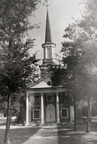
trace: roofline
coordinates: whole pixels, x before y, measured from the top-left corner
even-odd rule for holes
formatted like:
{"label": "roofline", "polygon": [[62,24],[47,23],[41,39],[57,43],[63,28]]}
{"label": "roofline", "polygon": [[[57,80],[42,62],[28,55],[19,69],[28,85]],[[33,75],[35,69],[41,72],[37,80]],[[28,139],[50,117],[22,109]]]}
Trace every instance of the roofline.
{"label": "roofline", "polygon": [[31,85],[30,85],[27,89],[34,86],[45,79],[51,75],[46,75],[45,77],[41,78]]}

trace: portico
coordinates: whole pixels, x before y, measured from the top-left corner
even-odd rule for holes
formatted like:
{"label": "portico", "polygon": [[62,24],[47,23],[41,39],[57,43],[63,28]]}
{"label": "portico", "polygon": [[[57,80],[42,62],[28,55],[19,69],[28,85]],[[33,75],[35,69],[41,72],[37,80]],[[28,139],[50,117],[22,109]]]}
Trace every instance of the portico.
{"label": "portico", "polygon": [[46,78],[42,78],[40,82],[39,80],[39,83],[35,84],[27,90],[26,105],[26,125],[28,125],[34,123],[38,123],[42,124],[49,123],[54,123],[67,122],[73,120],[73,114],[72,116],[73,106],[71,106],[69,102],[68,95],[66,95],[66,92],[63,88],[59,87],[55,89],[54,89],[46,83],[48,82],[50,77],[44,77]]}
{"label": "portico", "polygon": [[[45,90],[44,90],[40,88],[41,89],[31,89],[27,91],[26,104],[26,125],[28,125],[32,123],[34,120],[34,122],[39,121],[39,123],[43,124],[45,123],[49,123],[53,122],[53,123],[57,122],[58,123],[60,122],[59,109],[59,100],[58,89],[57,92],[53,90],[50,88],[45,88]],[[35,98],[36,97],[39,99],[38,103],[40,100],[40,107],[38,106],[37,108],[37,99],[35,103]],[[35,112],[36,110],[36,114],[35,116]],[[33,103],[32,101],[33,99]]]}

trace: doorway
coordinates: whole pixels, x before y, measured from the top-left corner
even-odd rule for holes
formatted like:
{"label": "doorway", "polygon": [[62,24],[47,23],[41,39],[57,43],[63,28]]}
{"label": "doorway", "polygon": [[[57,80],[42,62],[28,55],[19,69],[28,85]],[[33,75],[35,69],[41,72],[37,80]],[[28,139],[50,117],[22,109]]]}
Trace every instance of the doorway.
{"label": "doorway", "polygon": [[48,104],[46,108],[46,122],[55,122],[55,106],[52,104]]}

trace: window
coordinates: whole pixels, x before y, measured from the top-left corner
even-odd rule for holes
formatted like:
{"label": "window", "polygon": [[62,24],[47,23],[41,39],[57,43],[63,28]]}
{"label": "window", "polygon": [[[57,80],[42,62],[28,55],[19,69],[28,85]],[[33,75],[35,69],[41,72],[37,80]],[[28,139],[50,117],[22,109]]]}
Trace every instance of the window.
{"label": "window", "polygon": [[61,114],[61,118],[68,118],[68,110],[69,109],[65,108],[63,110],[62,108]]}
{"label": "window", "polygon": [[52,95],[48,95],[47,98],[47,102],[53,102],[54,100],[54,96]]}
{"label": "window", "polygon": [[35,102],[38,103],[40,102],[40,96],[35,96]]}
{"label": "window", "polygon": [[33,109],[33,119],[39,119],[40,117],[40,110],[39,109],[35,109],[34,111]]}

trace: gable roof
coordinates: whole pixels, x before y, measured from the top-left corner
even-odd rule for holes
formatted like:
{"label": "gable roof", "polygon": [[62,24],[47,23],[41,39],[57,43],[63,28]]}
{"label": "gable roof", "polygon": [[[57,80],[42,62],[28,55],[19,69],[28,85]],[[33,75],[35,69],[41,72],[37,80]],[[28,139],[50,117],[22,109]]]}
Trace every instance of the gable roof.
{"label": "gable roof", "polygon": [[48,83],[50,80],[50,76],[45,76],[47,77],[41,78],[28,88],[33,88],[31,89],[36,88],[51,88],[50,84],[49,86]]}

